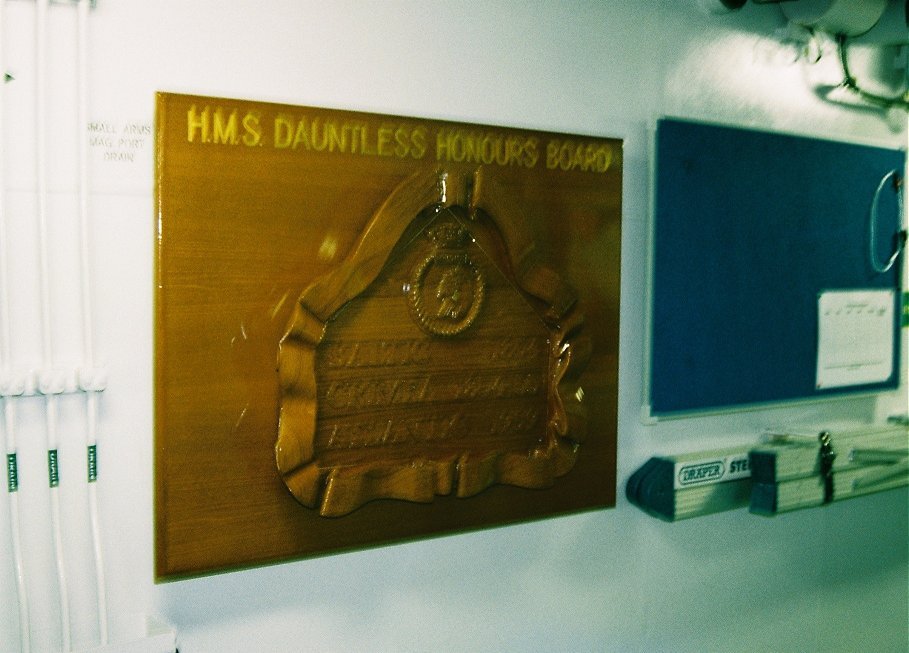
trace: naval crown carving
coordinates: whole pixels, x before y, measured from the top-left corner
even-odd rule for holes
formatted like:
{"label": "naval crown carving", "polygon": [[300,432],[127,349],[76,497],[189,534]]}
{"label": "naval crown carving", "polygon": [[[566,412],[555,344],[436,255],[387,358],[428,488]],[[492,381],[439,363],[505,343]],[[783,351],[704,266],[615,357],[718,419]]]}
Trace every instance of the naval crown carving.
{"label": "naval crown carving", "polygon": [[463,332],[473,324],[483,305],[486,280],[481,270],[471,259],[466,247],[470,237],[465,229],[450,219],[426,229],[426,238],[434,244],[433,250],[413,269],[407,289],[408,304],[414,319],[429,334],[441,336],[452,336]]}

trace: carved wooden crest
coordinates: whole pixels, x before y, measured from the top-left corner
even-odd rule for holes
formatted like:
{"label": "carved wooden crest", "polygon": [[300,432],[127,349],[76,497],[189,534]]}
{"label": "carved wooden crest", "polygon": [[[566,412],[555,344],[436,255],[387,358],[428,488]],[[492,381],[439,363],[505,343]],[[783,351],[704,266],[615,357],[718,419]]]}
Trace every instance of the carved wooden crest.
{"label": "carved wooden crest", "polygon": [[158,578],[173,578],[615,506],[623,152],[620,139],[245,100],[163,93],[157,97],[155,252],[155,565]]}
{"label": "carved wooden crest", "polygon": [[297,500],[327,516],[341,516],[376,498],[429,502],[437,495],[473,496],[495,483],[534,488],[548,487],[573,467],[587,426],[579,389],[571,383],[590,355],[589,341],[581,332],[583,317],[574,311],[575,295],[554,271],[540,263],[515,201],[481,171],[461,177],[442,172],[416,174],[400,184],[374,214],[346,260],[310,285],[299,298],[279,350],[281,401],[276,460],[283,479]]}

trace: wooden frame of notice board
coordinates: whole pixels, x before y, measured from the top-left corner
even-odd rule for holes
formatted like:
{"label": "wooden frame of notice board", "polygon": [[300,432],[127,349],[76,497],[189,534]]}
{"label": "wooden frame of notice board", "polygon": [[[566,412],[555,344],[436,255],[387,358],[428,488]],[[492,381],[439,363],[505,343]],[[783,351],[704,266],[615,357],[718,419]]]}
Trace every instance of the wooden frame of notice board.
{"label": "wooden frame of notice board", "polygon": [[[667,118],[658,121],[654,141],[654,190],[645,400],[644,415],[654,419],[890,390],[899,386],[899,333],[902,255],[893,256],[903,231],[900,193],[904,193],[905,151]],[[877,370],[864,376],[835,378],[833,385],[818,370],[830,363],[830,334],[844,336],[842,324],[819,318],[822,307],[828,305],[843,292],[847,298],[886,300],[885,320],[892,323],[892,339],[873,348]]]}

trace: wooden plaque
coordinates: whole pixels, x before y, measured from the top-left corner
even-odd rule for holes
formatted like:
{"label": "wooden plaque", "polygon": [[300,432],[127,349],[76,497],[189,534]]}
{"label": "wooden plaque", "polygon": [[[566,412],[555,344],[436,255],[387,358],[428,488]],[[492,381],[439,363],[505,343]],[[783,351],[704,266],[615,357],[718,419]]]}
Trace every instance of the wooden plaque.
{"label": "wooden plaque", "polygon": [[156,361],[155,365],[156,571],[159,578],[183,576],[614,505],[622,142],[610,139],[235,100],[160,94],[157,115]]}

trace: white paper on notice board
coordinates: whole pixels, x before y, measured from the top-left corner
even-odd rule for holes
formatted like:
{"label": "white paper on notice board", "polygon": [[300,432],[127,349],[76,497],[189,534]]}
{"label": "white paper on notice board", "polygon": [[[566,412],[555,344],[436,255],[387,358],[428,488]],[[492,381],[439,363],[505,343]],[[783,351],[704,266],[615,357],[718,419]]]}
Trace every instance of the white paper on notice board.
{"label": "white paper on notice board", "polygon": [[894,290],[856,290],[852,291],[829,291],[818,294],[818,346],[816,383],[818,388],[830,388],[884,382],[891,376],[893,364],[894,322]]}

